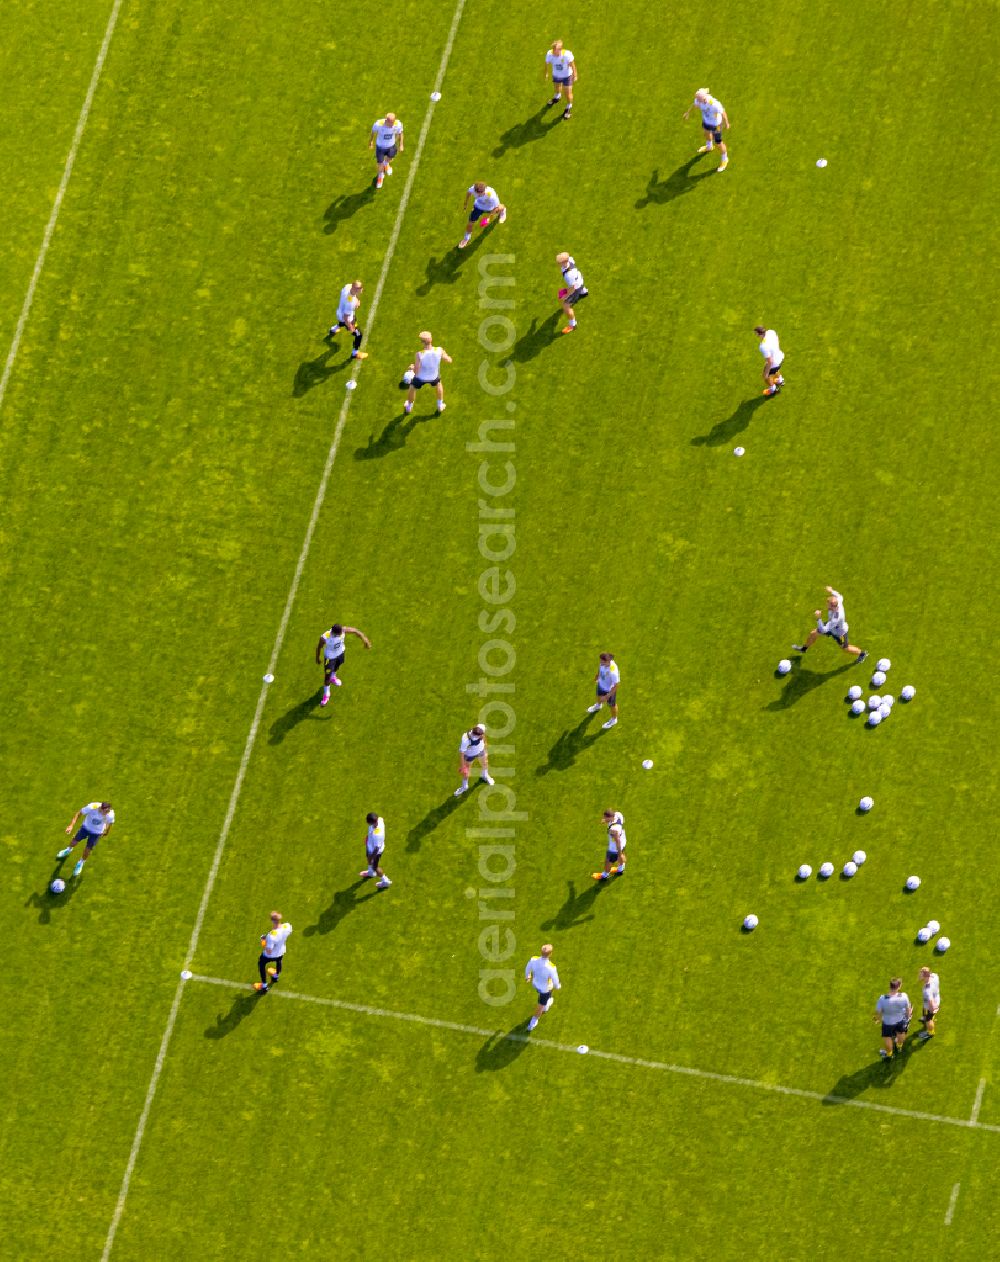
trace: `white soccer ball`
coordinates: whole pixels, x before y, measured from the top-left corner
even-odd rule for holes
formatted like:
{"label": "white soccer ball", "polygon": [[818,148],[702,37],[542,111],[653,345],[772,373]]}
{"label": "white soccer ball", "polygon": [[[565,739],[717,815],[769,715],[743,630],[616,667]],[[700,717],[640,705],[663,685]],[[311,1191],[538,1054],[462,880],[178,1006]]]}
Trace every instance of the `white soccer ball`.
{"label": "white soccer ball", "polygon": [[825,158],[821,158],[816,161],[816,166],[822,169],[826,167],[828,163]]}
{"label": "white soccer ball", "polygon": [[803,864],[798,868],[797,877],[801,880],[806,880],[811,876],[812,872],[811,866],[807,864]]}
{"label": "white soccer ball", "polygon": [[938,934],[941,928],[940,923],[933,919],[928,922],[926,927],[932,936]]}
{"label": "white soccer ball", "polygon": [[881,672],[888,672],[891,668],[891,660],[883,657],[878,660],[877,665],[877,669]]}
{"label": "white soccer ball", "polygon": [[902,688],[900,695],[903,701],[908,702],[915,696],[915,687],[908,685]]}
{"label": "white soccer ball", "polygon": [[858,685],[854,685],[850,687],[847,696],[852,702],[861,698],[863,694],[862,688]]}
{"label": "white soccer ball", "polygon": [[743,921],[743,928],[748,931],[752,931],[758,926],[759,922],[757,915],[751,913],[746,916]]}
{"label": "white soccer ball", "polygon": [[855,851],[852,857],[855,864],[859,866],[859,867],[865,863],[867,858],[866,852],[860,849]]}
{"label": "white soccer ball", "polygon": [[832,862],[827,861],[822,864],[819,869],[819,876],[825,879],[833,875],[834,870],[834,866]]}
{"label": "white soccer ball", "polygon": [[890,715],[892,711],[892,705],[886,705],[884,701],[878,712],[883,720],[886,720]]}
{"label": "white soccer ball", "polygon": [[920,943],[926,943],[930,940],[932,933],[929,926],[920,929],[917,934],[917,938]]}
{"label": "white soccer ball", "polygon": [[881,704],[881,696],[874,694],[868,698],[868,709],[873,711],[879,709]]}
{"label": "white soccer ball", "polygon": [[873,797],[865,795],[860,799],[858,809],[863,812],[867,812],[871,810],[874,804]]}
{"label": "white soccer ball", "polygon": [[65,881],[61,878],[56,877],[51,883],[49,889],[52,894],[57,895],[65,891],[66,885]]}
{"label": "white soccer ball", "polygon": [[906,881],[906,889],[912,892],[918,889],[921,883],[921,881],[919,877],[915,875],[910,875]]}
{"label": "white soccer ball", "polygon": [[734,455],[738,457],[742,457],[745,453],[745,448],[739,446],[734,449]]}
{"label": "white soccer ball", "polygon": [[949,938],[943,936],[938,939],[935,945],[935,949],[940,953],[946,952],[950,947],[951,943]]}
{"label": "white soccer ball", "polygon": [[783,676],[789,673],[792,668],[792,662],[788,659],[780,659],[777,669],[779,674]]}
{"label": "white soccer ball", "polygon": [[851,707],[852,714],[859,715],[865,713],[866,707],[864,700],[859,698],[854,701]]}
{"label": "white soccer ball", "polygon": [[414,379],[415,374],[412,369],[407,369],[404,373],[402,379],[405,385],[410,385]]}
{"label": "white soccer ball", "polygon": [[858,870],[858,866],[854,861],[849,861],[844,864],[842,871],[845,877],[850,878],[856,874]]}
{"label": "white soccer ball", "polygon": [[882,716],[881,712],[876,710],[869,713],[867,721],[868,726],[873,727],[878,726],[882,721]]}
{"label": "white soccer ball", "polygon": [[653,760],[647,758],[642,761],[642,765],[644,769],[648,770],[652,769],[654,765]]}
{"label": "white soccer ball", "polygon": [[871,678],[871,687],[876,688],[881,687],[886,681],[886,676],[884,672],[880,671],[875,671]]}
{"label": "white soccer ball", "polygon": [[882,704],[880,708],[884,708],[887,706],[891,709],[895,703],[895,698],[892,694],[883,695]]}

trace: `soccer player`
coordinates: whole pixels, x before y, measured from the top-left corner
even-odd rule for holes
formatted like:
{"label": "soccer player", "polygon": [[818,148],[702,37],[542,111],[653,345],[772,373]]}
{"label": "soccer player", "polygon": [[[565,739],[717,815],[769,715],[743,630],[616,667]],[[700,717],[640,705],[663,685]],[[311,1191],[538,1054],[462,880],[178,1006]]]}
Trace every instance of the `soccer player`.
{"label": "soccer player", "polygon": [[453,796],[458,797],[468,791],[471,767],[478,759],[481,769],[480,779],[491,787],[495,780],[490,776],[488,768],[488,750],[485,725],[477,724],[463,734],[460,744],[460,765],[459,769],[462,783]]}
{"label": "soccer player", "polygon": [[683,116],[685,122],[688,118],[692,109],[696,107],[700,110],[705,143],[698,150],[699,154],[711,152],[714,146],[719,146],[721,157],[718,173],[725,171],[728,164],[728,154],[726,145],[722,137],[722,127],[730,129],[730,122],[722,103],[712,96],[707,88],[701,88],[696,93],[692,105],[688,107]]}
{"label": "soccer player", "polygon": [[596,685],[596,702],[588,708],[587,714],[597,713],[606,702],[609,706],[611,717],[601,726],[606,729],[615,726],[618,721],[617,690],[620,680],[620,670],[611,652],[601,652],[599,659],[599,668],[594,678]]}
{"label": "soccer player", "polygon": [[766,396],[774,396],[785,383],[780,370],[785,356],[779,345],[778,334],[772,329],[767,329],[763,326],[755,326],[754,331],[759,340],[759,349],[765,361],[763,377],[765,387],[762,393]]}
{"label": "soccer player", "polygon": [[848,636],[849,627],[846,619],[842,594],[827,585],[827,621],[823,621],[820,609],[813,611],[818,625],[811,631],[803,644],[792,644],[793,650],[803,654],[810,648],[820,635],[832,638],[843,651],[854,656],[859,664],[868,658],[868,651],[850,643]]}
{"label": "soccer player", "polygon": [[372,126],[368,149],[374,148],[378,167],[376,182],[376,188],[381,189],[385,177],[392,175],[391,160],[404,151],[404,130],[402,124],[393,113],[389,113],[382,118],[377,119]]}
{"label": "soccer player", "polygon": [[607,881],[612,874],[624,875],[626,862],[625,847],[627,842],[622,813],[614,810],[604,810],[602,818],[608,832],[608,843],[603,872],[592,873],[593,879]]}
{"label": "soccer player", "polygon": [[562,40],[556,40],[546,54],[543,78],[547,78],[551,67],[554,94],[546,106],[551,106],[559,103],[565,90],[567,103],[562,115],[563,120],[570,120],[573,104],[573,87],[578,77],[577,65],[573,53],[564,47]]}
{"label": "soccer player", "polygon": [[525,980],[534,986],[537,994],[538,1002],[534,1012],[528,1023],[528,1031],[534,1030],[541,1016],[549,1010],[554,999],[554,991],[562,988],[556,966],[550,961],[553,949],[551,943],[542,946],[540,955],[532,957],[526,965]]}
{"label": "soccer player", "polygon": [[79,878],[83,870],[84,864],[101,838],[109,833],[115,822],[115,813],[109,801],[99,802],[93,801],[78,809],[65,831],[68,836],[82,817],[82,825],[68,846],[59,851],[56,858],[61,861],[68,857],[77,844],[82,841],[86,842],[84,854],[75,864],[72,875]]}
{"label": "soccer player", "polygon": [[928,1040],[935,1035],[935,1019],[940,1007],[940,984],[939,975],[924,965],[919,974],[923,986],[922,997],[922,1012],[921,1023],[925,1028],[917,1034],[917,1038],[922,1041]]}
{"label": "soccer player", "polygon": [[507,211],[506,206],[501,203],[495,189],[478,180],[467,190],[463,204],[463,212],[468,207],[471,198],[472,205],[469,211],[465,234],[458,244],[458,248],[462,249],[466,247],[471,239],[474,224],[478,220],[481,228],[485,229],[494,218],[501,224],[506,221]]}
{"label": "soccer player", "polygon": [[260,981],[253,984],[258,993],[266,993],[280,978],[288,938],[294,928],[288,923],[283,921],[280,911],[272,911],[270,915],[271,929],[260,938],[261,952],[258,961]]}
{"label": "soccer player", "polygon": [[338,303],[336,322],[328,329],[327,338],[334,338],[341,328],[345,328],[353,337],[352,359],[364,359],[368,357],[367,353],[360,350],[363,334],[356,322],[357,309],[360,305],[360,295],[363,290],[363,283],[358,279],[343,286]]}
{"label": "soccer player", "polygon": [[897,977],[891,979],[889,993],[880,995],[873,1018],[876,1022],[881,1021],[881,1032],[883,1040],[883,1047],[879,1049],[880,1058],[887,1060],[891,1059],[894,1053],[901,1055],[905,1040],[909,1021],[912,1016],[912,1006],[907,995],[902,989],[902,980]]}
{"label": "soccer player", "polygon": [[404,410],[408,415],[412,410],[417,390],[426,385],[434,386],[437,397],[436,411],[441,414],[446,407],[441,379],[441,362],[450,364],[454,362],[442,346],[434,346],[431,331],[422,331],[419,335],[421,345],[409,370],[414,374],[409,385],[407,398],[404,404]]}
{"label": "soccer player", "polygon": [[330,699],[330,685],[341,687],[343,682],[339,677],[337,672],[345,659],[346,637],[350,635],[361,639],[366,649],[371,649],[371,642],[365,634],[358,629],[335,623],[322,634],[318,642],[315,655],[317,664],[324,664],[324,685],[320,706],[326,706]]}
{"label": "soccer player", "polygon": [[566,252],[560,252],[556,257],[556,261],[560,268],[564,281],[564,286],[559,292],[562,309],[568,320],[567,325],[560,331],[564,334],[568,334],[575,330],[577,324],[575,309],[577,303],[590,295],[586,287],[581,273],[572,257]]}
{"label": "soccer player", "polygon": [[388,888],[392,883],[383,870],[380,865],[385,843],[385,829],[384,820],[374,812],[369,812],[366,817],[367,831],[365,844],[367,867],[359,873],[362,879],[378,877],[376,889]]}

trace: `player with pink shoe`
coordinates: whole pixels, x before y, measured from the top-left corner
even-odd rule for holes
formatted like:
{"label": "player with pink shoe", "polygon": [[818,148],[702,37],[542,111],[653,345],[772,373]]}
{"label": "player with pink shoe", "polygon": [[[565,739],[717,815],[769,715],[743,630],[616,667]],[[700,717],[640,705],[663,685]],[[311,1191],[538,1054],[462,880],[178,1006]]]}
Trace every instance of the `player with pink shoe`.
{"label": "player with pink shoe", "polygon": [[474,225],[478,219],[480,228],[485,229],[494,219],[501,224],[505,222],[508,210],[500,201],[495,189],[480,180],[468,188],[463,204],[463,212],[472,203],[464,236],[458,243],[459,250],[465,248],[471,239]]}
{"label": "player with pink shoe", "polygon": [[321,635],[316,650],[316,663],[324,666],[324,686],[320,705],[325,706],[329,703],[331,685],[341,687],[343,681],[339,678],[338,671],[345,659],[346,638],[349,634],[362,640],[366,649],[371,649],[371,642],[363,632],[355,628],[335,623]]}

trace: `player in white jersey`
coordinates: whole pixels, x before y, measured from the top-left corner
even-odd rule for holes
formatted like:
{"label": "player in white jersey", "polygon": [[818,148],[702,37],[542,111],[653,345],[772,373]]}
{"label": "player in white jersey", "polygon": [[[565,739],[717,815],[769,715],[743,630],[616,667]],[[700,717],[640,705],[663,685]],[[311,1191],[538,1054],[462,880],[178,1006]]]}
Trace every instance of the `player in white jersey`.
{"label": "player in white jersey", "polygon": [[404,130],[402,124],[393,113],[388,113],[382,118],[377,119],[372,126],[368,147],[370,151],[374,147],[378,170],[376,180],[376,188],[381,189],[385,177],[392,175],[391,160],[404,151]]}
{"label": "player in white jersey", "polygon": [[575,307],[578,303],[589,296],[583,277],[572,256],[566,252],[560,252],[556,257],[556,261],[560,268],[564,283],[558,294],[562,309],[568,320],[568,324],[560,331],[564,334],[572,333],[577,326]]}
{"label": "player in white jersey", "polygon": [[941,1000],[939,975],[926,966],[920,969],[919,975],[922,983],[922,1012],[921,1023],[925,1028],[916,1035],[919,1040],[925,1041],[933,1037],[935,1033],[935,1020],[940,1007]]}
{"label": "player in white jersey", "polygon": [[608,839],[607,848],[603,871],[592,873],[593,879],[607,881],[611,875],[623,875],[626,867],[626,834],[622,812],[610,810],[603,811],[602,820],[607,829]]}
{"label": "player in white jersey", "polygon": [[437,399],[436,411],[441,414],[445,409],[443,386],[441,380],[441,364],[454,362],[442,346],[434,346],[431,331],[422,331],[419,335],[421,345],[406,373],[413,373],[409,383],[407,398],[404,404],[404,410],[408,415],[412,410],[417,390],[426,385],[434,386]]}
{"label": "player in white jersey", "polygon": [[832,638],[842,650],[855,657],[860,664],[868,657],[868,651],[850,643],[848,637],[849,627],[846,619],[843,596],[831,587],[827,585],[827,617],[824,622],[821,610],[813,610],[817,623],[803,644],[793,644],[792,649],[803,654],[811,647],[820,636]]}
{"label": "player in white jersey", "polygon": [[882,1058],[888,1060],[893,1058],[894,1050],[898,1059],[902,1054],[908,1027],[912,1014],[912,1006],[906,993],[902,988],[902,980],[898,977],[891,979],[889,992],[880,996],[872,1019],[881,1023],[883,1047],[878,1050]]}
{"label": "player in white jersey", "polygon": [[558,972],[551,960],[553,948],[551,944],[542,945],[540,955],[531,958],[525,967],[525,980],[534,987],[537,995],[537,1005],[527,1027],[530,1032],[536,1027],[541,1016],[549,1010],[554,999],[554,991],[561,989],[561,985]]}
{"label": "player in white jersey", "polygon": [[343,286],[338,303],[336,319],[326,335],[328,339],[334,338],[341,328],[345,328],[353,337],[352,359],[364,359],[368,357],[367,353],[360,350],[363,332],[357,325],[357,310],[360,305],[360,296],[363,290],[363,283],[358,279]]}
{"label": "player in white jersey", "polygon": [[318,642],[315,655],[317,664],[322,664],[324,668],[324,686],[320,703],[322,707],[329,703],[331,684],[340,688],[343,682],[337,673],[345,658],[346,637],[350,635],[361,639],[366,649],[371,649],[371,642],[365,634],[358,629],[335,623],[322,634]]}
{"label": "player in white jersey", "polygon": [[617,691],[620,681],[620,671],[612,653],[603,651],[599,657],[599,667],[594,679],[596,686],[596,701],[588,709],[587,714],[597,713],[605,703],[609,706],[611,716],[601,727],[610,728],[618,723]]}
{"label": "player in white jersey", "polygon": [[763,395],[768,396],[775,395],[785,382],[781,369],[785,356],[780,346],[777,333],[772,329],[768,329],[763,326],[755,326],[754,331],[759,340],[759,349],[765,361],[763,374],[764,386]]}
{"label": "player in white jersey", "polygon": [[548,78],[550,66],[554,91],[552,98],[547,103],[547,107],[559,103],[565,90],[567,104],[562,115],[564,120],[570,120],[573,106],[573,89],[578,77],[578,69],[573,53],[564,47],[562,40],[556,40],[546,54],[543,78]]}
{"label": "player in white jersey", "polygon": [[470,772],[473,764],[478,760],[481,768],[481,780],[492,787],[494,779],[490,776],[488,766],[488,748],[485,725],[477,724],[463,734],[460,744],[460,763],[459,770],[462,781],[454,796],[458,797],[468,791]]}
{"label": "player in white jersey", "polygon": [[719,174],[725,170],[728,164],[728,151],[722,136],[723,125],[728,131],[731,125],[722,103],[712,96],[707,88],[701,88],[696,93],[692,105],[688,107],[683,116],[685,122],[688,118],[692,109],[697,107],[700,112],[705,142],[698,150],[699,154],[711,152],[714,146],[719,146],[721,159],[718,169]]}
{"label": "player in white jersey", "polygon": [[484,229],[495,219],[501,224],[506,221],[507,213],[506,206],[501,203],[495,189],[481,181],[470,186],[465,195],[463,206],[463,212],[470,206],[465,234],[458,244],[458,248],[462,249],[466,247],[471,239],[473,227],[478,219],[480,227]]}
{"label": "player in white jersey", "polygon": [[68,846],[59,851],[56,858],[61,861],[68,857],[79,842],[85,841],[85,851],[74,867],[72,875],[76,877],[81,875],[84,864],[101,838],[109,833],[115,822],[115,813],[110,802],[93,801],[77,810],[65,831],[67,835],[72,832],[78,821],[82,819],[81,827]]}
{"label": "player in white jersey", "polygon": [[376,889],[388,888],[392,883],[380,866],[385,844],[385,827],[384,820],[374,812],[369,812],[366,817],[367,831],[365,844],[367,867],[358,874],[363,879],[378,878]]}
{"label": "player in white jersey", "polygon": [[279,980],[282,970],[287,940],[293,930],[291,925],[283,921],[280,911],[272,911],[270,915],[271,929],[260,938],[261,952],[258,961],[260,981],[254,984],[254,989],[260,993],[265,993]]}

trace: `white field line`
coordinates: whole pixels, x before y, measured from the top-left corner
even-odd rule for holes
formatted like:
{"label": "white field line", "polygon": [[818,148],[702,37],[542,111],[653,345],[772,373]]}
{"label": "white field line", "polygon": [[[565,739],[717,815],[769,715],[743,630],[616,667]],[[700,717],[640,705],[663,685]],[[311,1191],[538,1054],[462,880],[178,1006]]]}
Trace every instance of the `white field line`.
{"label": "white field line", "polygon": [[978,1123],[978,1120],[984,1093],[987,1084],[985,1077],[979,1082],[971,1114],[970,1118],[970,1122],[974,1124]]}
{"label": "white field line", "polygon": [[[327,492],[329,481],[339,448],[349,409],[352,392],[346,391],[270,656],[266,673],[273,673],[280,654],[298,589]],[[265,683],[261,689],[222,827],[203,891],[185,959],[186,970],[196,951],[207,910],[258,733],[268,688]],[[109,1258],[128,1195],[131,1180],[178,1013],[184,983],[179,981],[150,1080],[102,1254],[102,1262]],[[426,113],[391,233],[367,321],[368,329],[372,327],[395,250],[433,115],[435,102],[431,101]],[[433,90],[438,92],[443,81],[466,0],[458,0]],[[358,362],[350,380],[356,380],[360,366]]]}
{"label": "white field line", "polygon": [[67,190],[81,142],[117,23],[122,0],[115,0],[95,63],[87,92],[78,118],[76,127],[40,247],[0,380],[0,410],[3,404],[12,372],[31,311],[38,283],[46,261],[63,201]]}
{"label": "white field line", "polygon": [[[588,1048],[588,1056],[621,1064],[735,1086],[739,1086],[832,1105],[847,1106],[916,1120],[1000,1133],[1000,1125],[984,1124],[975,1119],[966,1119],[913,1110],[826,1093],[776,1084],[765,1081]],[[383,1018],[487,1038],[494,1037],[516,1043],[526,1043],[556,1051],[580,1054],[578,1045],[557,1042],[532,1035],[512,1033],[340,1000],[303,994],[278,988],[268,993],[286,999],[310,1003],[372,1017]],[[196,974],[189,980],[253,993],[253,984]]]}
{"label": "white field line", "polygon": [[957,1182],[953,1187],[944,1220],[944,1225],[950,1226],[952,1222],[961,1184]]}

